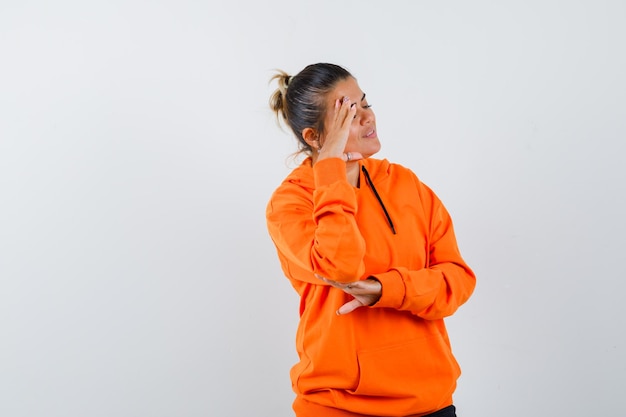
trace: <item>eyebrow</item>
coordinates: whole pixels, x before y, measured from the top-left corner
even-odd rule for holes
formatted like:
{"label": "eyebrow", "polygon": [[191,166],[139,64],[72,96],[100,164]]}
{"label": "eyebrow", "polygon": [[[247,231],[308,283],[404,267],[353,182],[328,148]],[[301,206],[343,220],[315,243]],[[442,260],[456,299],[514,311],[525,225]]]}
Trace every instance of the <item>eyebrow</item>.
{"label": "eyebrow", "polygon": [[363,95],[361,99],[362,102],[365,98],[366,96],[366,93],[363,93]]}

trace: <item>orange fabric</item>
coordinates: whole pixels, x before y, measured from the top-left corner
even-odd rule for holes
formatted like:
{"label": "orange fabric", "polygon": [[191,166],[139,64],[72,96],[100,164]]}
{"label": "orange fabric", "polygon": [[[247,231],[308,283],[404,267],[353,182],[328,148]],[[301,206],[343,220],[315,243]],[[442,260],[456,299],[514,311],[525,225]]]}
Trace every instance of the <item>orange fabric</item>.
{"label": "orange fabric", "polygon": [[[362,414],[381,416],[401,416],[430,413],[450,404],[460,369],[452,354],[443,318],[452,314],[470,297],[475,285],[475,276],[459,254],[450,217],[437,196],[409,170],[399,165],[372,158],[359,162],[365,166],[394,223],[397,234],[393,234],[381,207],[362,175],[359,187],[352,187],[345,178],[345,163],[337,158],[322,160],[312,166],[309,158],[291,173],[273,194],[267,208],[267,222],[270,235],[276,247],[283,271],[301,297],[299,326],[296,337],[296,346],[300,361],[291,370],[292,386],[298,397],[299,416],[307,416],[305,403]],[[315,273],[335,281],[347,282],[374,277],[382,283],[382,296],[374,306],[358,309],[348,315],[338,316],[334,312],[352,297],[316,279]]]}

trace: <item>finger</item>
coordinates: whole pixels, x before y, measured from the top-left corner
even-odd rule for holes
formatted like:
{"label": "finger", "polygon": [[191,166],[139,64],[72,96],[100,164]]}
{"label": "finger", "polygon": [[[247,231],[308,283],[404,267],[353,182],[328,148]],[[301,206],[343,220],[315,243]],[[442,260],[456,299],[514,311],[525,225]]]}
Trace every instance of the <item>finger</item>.
{"label": "finger", "polygon": [[336,122],[339,118],[340,113],[342,105],[342,103],[340,99],[338,99],[335,101],[335,105],[333,117],[333,121]]}
{"label": "finger", "polygon": [[345,286],[345,284],[341,284],[335,281],[333,281],[318,274],[315,274],[316,278],[320,279],[322,281],[327,284],[336,288],[338,288],[344,290]]}
{"label": "finger", "polygon": [[336,312],[337,315],[342,315],[350,313],[358,308],[363,306],[363,304],[356,298],[346,303],[339,308]]}
{"label": "finger", "polygon": [[334,115],[333,120],[336,122],[342,123],[347,113],[351,108],[350,101],[349,97],[344,97],[340,99],[337,99],[335,102]]}
{"label": "finger", "polygon": [[[341,127],[344,128],[349,128],[356,115],[356,103],[352,103],[348,105],[344,105],[345,111],[344,116],[343,114],[343,119],[341,119]],[[349,97],[347,100],[349,101]]]}
{"label": "finger", "polygon": [[358,152],[347,152],[343,153],[342,158],[345,162],[352,162],[364,159],[362,154]]}
{"label": "finger", "polygon": [[344,127],[351,122],[354,117],[356,113],[356,103],[352,103],[349,97],[346,96],[341,99],[341,103],[337,112],[337,104],[336,102],[335,121],[339,122],[343,128]]}

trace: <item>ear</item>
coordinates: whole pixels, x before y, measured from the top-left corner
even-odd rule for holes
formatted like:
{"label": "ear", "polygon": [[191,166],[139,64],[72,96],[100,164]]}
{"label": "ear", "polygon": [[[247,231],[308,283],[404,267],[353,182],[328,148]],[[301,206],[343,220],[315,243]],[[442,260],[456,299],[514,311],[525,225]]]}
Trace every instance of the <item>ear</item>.
{"label": "ear", "polygon": [[302,136],[305,142],[313,149],[319,149],[320,147],[319,139],[319,135],[315,128],[308,127],[302,130]]}

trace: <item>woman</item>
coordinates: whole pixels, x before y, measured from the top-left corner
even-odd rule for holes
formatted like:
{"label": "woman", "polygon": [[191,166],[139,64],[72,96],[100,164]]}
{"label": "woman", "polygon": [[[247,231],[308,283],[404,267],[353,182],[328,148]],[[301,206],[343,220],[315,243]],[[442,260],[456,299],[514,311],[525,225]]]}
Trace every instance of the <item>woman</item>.
{"label": "woman", "polygon": [[452,354],[443,318],[452,314],[470,297],[475,285],[475,276],[460,256],[449,215],[436,195],[409,170],[399,165],[371,158],[380,148],[374,114],[355,78],[340,66],[321,63],[308,66],[293,78],[282,71],[273,77],[279,85],[270,100],[271,107],[289,126],[299,140],[300,150],[310,156],[289,175],[272,195],[266,213],[269,232],[276,247],[282,268],[301,298],[296,344],[300,361],[291,370],[292,385],[296,395],[293,407],[298,417],[417,416],[455,416],[452,395],[461,371]]}

